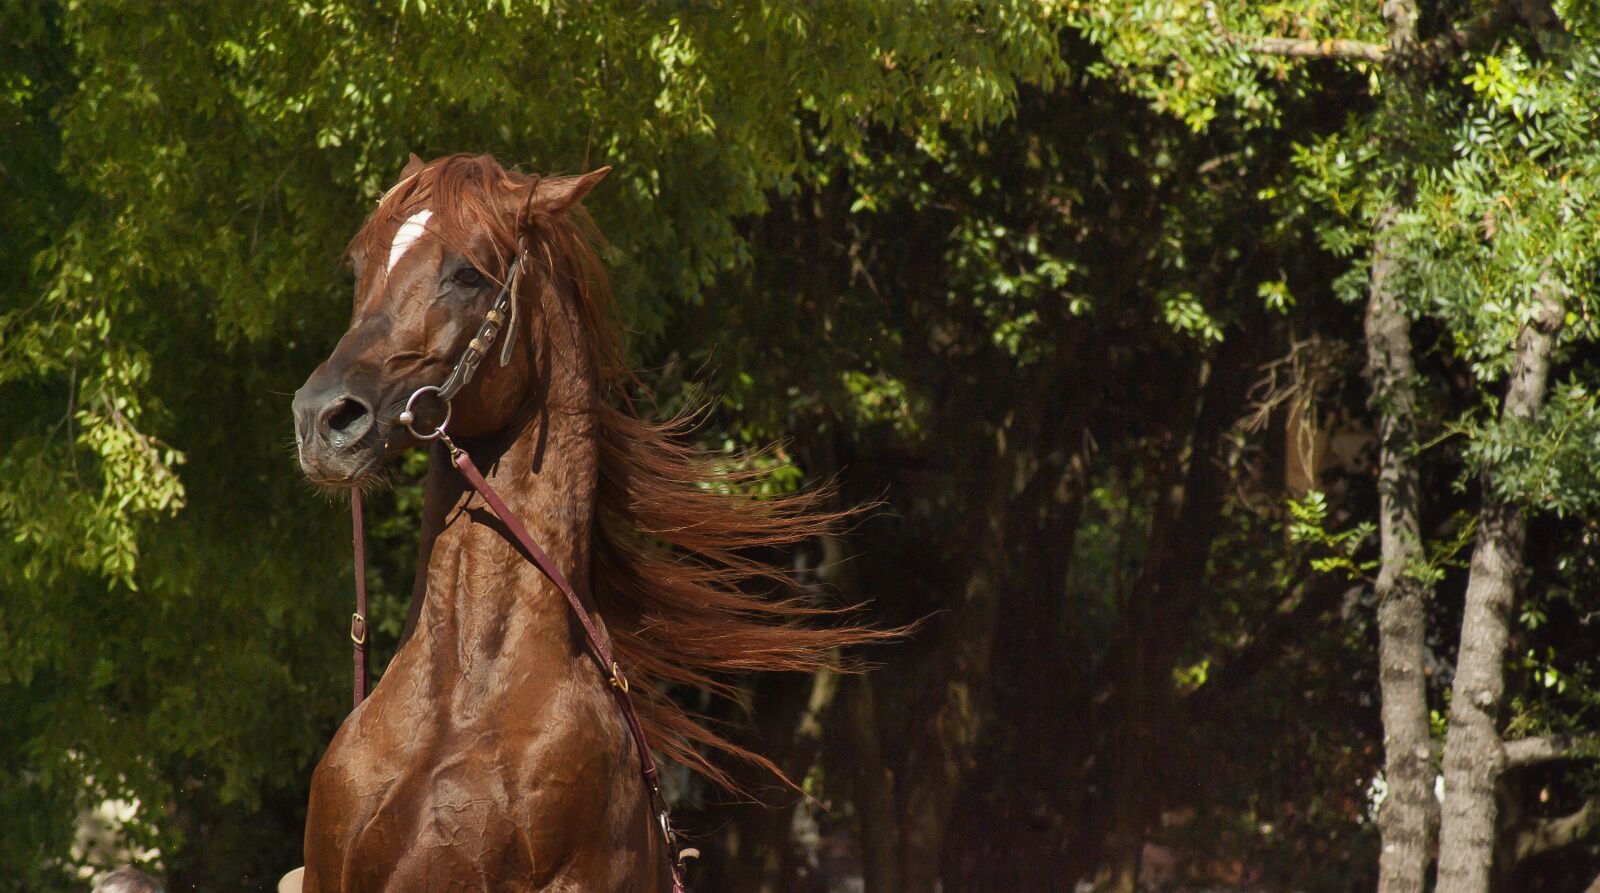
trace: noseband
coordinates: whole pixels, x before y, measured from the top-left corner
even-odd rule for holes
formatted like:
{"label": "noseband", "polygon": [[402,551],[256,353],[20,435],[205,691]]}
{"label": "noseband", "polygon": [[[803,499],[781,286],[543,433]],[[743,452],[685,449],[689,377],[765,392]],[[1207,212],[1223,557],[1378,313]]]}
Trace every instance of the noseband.
{"label": "noseband", "polygon": [[[445,431],[451,417],[451,402],[472,380],[480,364],[503,333],[499,362],[502,367],[509,363],[517,317],[517,288],[526,266],[526,242],[519,238],[517,256],[510,266],[501,289],[476,332],[442,384],[421,386],[410,395],[397,419],[414,436],[423,441],[440,440],[466,481],[485,501],[533,563],[561,591],[582,628],[588,651],[608,680],[639,754],[641,774],[648,789],[667,848],[673,893],[684,893],[679,869],[682,860],[700,855],[694,848],[680,848],[659,785],[659,772],[623,673],[607,641],[565,575],[532,537],[479,471],[466,451],[457,445]],[[352,618],[351,637],[354,647],[354,707],[360,707],[368,694],[367,604],[363,508],[360,489],[351,489],[357,606]],[[443,418],[430,430],[418,429],[417,402],[425,395],[443,403]]]}

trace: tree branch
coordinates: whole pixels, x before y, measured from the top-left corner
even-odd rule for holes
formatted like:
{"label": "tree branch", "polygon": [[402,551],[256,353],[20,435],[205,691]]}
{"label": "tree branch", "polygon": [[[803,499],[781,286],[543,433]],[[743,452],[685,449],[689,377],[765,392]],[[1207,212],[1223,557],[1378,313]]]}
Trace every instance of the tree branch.
{"label": "tree branch", "polygon": [[1382,62],[1388,50],[1379,44],[1353,40],[1337,39],[1321,40],[1265,37],[1259,38],[1248,38],[1230,31],[1223,25],[1214,2],[1207,2],[1204,7],[1207,20],[1226,43],[1258,54],[1297,58],[1345,59]]}
{"label": "tree branch", "polygon": [[1600,748],[1600,735],[1584,735],[1556,734],[1526,738],[1505,742],[1504,749],[1507,768],[1527,766],[1590,754]]}
{"label": "tree branch", "polygon": [[[1506,766],[1506,750],[1498,728],[1498,714],[1505,695],[1505,657],[1509,643],[1509,626],[1525,564],[1523,555],[1527,531],[1526,506],[1518,499],[1502,498],[1495,489],[1495,466],[1480,472],[1482,500],[1466,591],[1455,678],[1452,685],[1443,767],[1445,788],[1440,835],[1437,890],[1453,893],[1487,893],[1491,888],[1497,813],[1497,783]],[[1565,287],[1549,273],[1541,279],[1532,315],[1518,336],[1501,415],[1501,425],[1533,423],[1546,396],[1553,348],[1564,316]]]}
{"label": "tree branch", "polygon": [[1533,820],[1527,829],[1519,832],[1516,837],[1515,848],[1516,861],[1569,846],[1585,837],[1593,828],[1600,817],[1600,804],[1592,797],[1574,812],[1561,817]]}
{"label": "tree branch", "polygon": [[[1522,21],[1535,31],[1562,31],[1563,27],[1547,0],[1502,0],[1485,12],[1459,25],[1451,23],[1442,32],[1419,44],[1415,43],[1403,48],[1401,52],[1426,68],[1440,65],[1461,54],[1478,50],[1488,46],[1508,28]],[[1347,39],[1247,38],[1224,28],[1212,2],[1205,5],[1207,19],[1226,42],[1257,54],[1293,58],[1336,59],[1384,63],[1396,58],[1396,50],[1383,44]]]}
{"label": "tree branch", "polygon": [[1325,39],[1259,38],[1242,45],[1248,50],[1259,54],[1297,58],[1337,59],[1356,60],[1382,63],[1388,55],[1388,49],[1380,44],[1346,39]]}
{"label": "tree branch", "polygon": [[1487,11],[1458,26],[1453,23],[1447,26],[1443,32],[1430,38],[1419,46],[1419,59],[1424,65],[1431,66],[1444,63],[1454,56],[1484,48],[1493,42],[1503,31],[1517,22],[1519,17],[1516,5],[1508,0],[1503,0]]}
{"label": "tree branch", "polygon": [[1510,0],[1522,19],[1535,31],[1548,31],[1565,32],[1565,27],[1558,15],[1551,0]]}
{"label": "tree branch", "polygon": [[[1379,211],[1373,231],[1365,325],[1370,401],[1378,416],[1378,482],[1380,564],[1376,581],[1379,679],[1386,779],[1390,788],[1377,817],[1381,842],[1378,893],[1423,893],[1431,840],[1438,820],[1425,674],[1427,609],[1431,586],[1407,570],[1422,557],[1420,464],[1415,454],[1418,435],[1415,357],[1400,279],[1399,236],[1394,227],[1400,208],[1386,201]],[[1404,89],[1386,93],[1385,103],[1394,103]]]}

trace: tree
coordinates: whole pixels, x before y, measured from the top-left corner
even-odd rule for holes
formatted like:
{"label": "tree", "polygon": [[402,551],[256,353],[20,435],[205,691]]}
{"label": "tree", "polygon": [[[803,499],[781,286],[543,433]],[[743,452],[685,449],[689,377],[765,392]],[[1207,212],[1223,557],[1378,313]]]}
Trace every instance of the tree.
{"label": "tree", "polygon": [[[341,607],[342,526],[336,511],[284,511],[304,495],[277,445],[288,421],[283,399],[321,354],[344,301],[336,251],[410,150],[433,153],[470,146],[557,171],[597,157],[619,166],[618,184],[597,200],[629,309],[646,349],[677,307],[695,305],[707,283],[748,257],[737,219],[764,210],[770,196],[826,175],[805,158],[802,132],[852,147],[860,120],[911,133],[985,126],[1009,114],[1019,79],[1047,83],[1059,69],[1049,5],[975,9],[951,3],[912,16],[840,5],[798,11],[784,4],[751,7],[732,24],[714,9],[595,5],[448,5],[416,3],[382,8],[337,2],[271,9],[248,3],[213,4],[201,18],[157,4],[8,6],[6,98],[23,151],[8,166],[8,250],[32,273],[9,283],[0,313],[0,406],[19,423],[0,456],[0,515],[9,533],[0,554],[8,656],[1,676],[8,717],[5,788],[42,808],[5,839],[4,874],[29,890],[60,883],[72,810],[114,794],[141,803],[138,833],[195,857],[209,844],[194,839],[218,811],[259,809],[263,798],[292,798],[337,716],[334,630]],[[252,869],[264,875],[293,859],[292,834],[283,834]]]}
{"label": "tree", "polygon": [[[1462,217],[1465,203],[1435,208],[1428,224],[1475,231],[1483,220],[1488,253],[1501,258],[1493,277],[1478,275],[1462,290],[1444,271],[1453,264],[1470,264],[1487,249],[1472,238],[1449,242],[1445,261],[1432,243],[1438,231],[1401,223],[1419,200],[1411,172],[1431,164],[1443,172],[1423,189],[1444,188],[1454,199],[1507,187],[1527,174],[1499,178],[1478,147],[1500,140],[1475,137],[1494,122],[1452,95],[1448,80],[1465,58],[1491,47],[1520,61],[1522,43],[1540,47],[1557,71],[1584,57],[1560,36],[1570,12],[1541,3],[1494,3],[1477,15],[1427,9],[1438,33],[1422,35],[1418,3],[1394,0],[1381,6],[1385,42],[1368,37],[1379,25],[1358,6],[1271,10],[1278,22],[1247,11],[1184,4],[1191,21],[1203,11],[1211,33],[1176,28],[1157,34],[1156,51],[1178,47],[1161,80],[1138,74],[1131,83],[1202,127],[1216,114],[1216,96],[1231,93],[1247,108],[1265,105],[1244,72],[1271,57],[1335,60],[1369,72],[1378,101],[1369,116],[1353,117],[1347,130],[1306,155],[1307,186],[1367,233],[1340,225],[1324,230],[1328,247],[1342,254],[1364,249],[1369,281],[1366,313],[1368,362],[1379,426],[1380,564],[1376,581],[1386,763],[1379,884],[1382,890],[1424,890],[1437,811],[1424,669],[1428,580],[1418,569],[1425,549],[1420,527],[1416,371],[1410,328],[1413,314],[1438,314],[1465,345],[1502,344],[1508,320],[1526,320],[1504,408],[1505,425],[1527,425],[1537,412],[1562,304],[1558,297],[1587,275],[1587,260],[1568,266],[1578,248],[1552,233],[1540,247],[1557,252],[1555,262],[1505,261],[1506,251],[1528,251],[1519,234],[1496,230],[1489,217]],[[1440,889],[1487,890],[1494,845],[1501,677],[1506,645],[1506,618],[1521,565],[1522,509],[1486,476],[1458,667],[1457,697],[1452,700],[1445,766],[1446,816],[1441,844]],[[1564,88],[1527,85],[1516,100],[1502,99],[1498,107],[1529,127],[1513,138],[1542,156],[1556,148],[1551,135],[1584,125],[1531,120],[1539,110],[1553,110]],[[1150,60],[1150,44],[1120,29],[1155,11],[1146,3],[1115,13],[1098,13],[1108,46],[1133,61]],[[1475,85],[1483,95],[1488,73],[1504,70],[1503,54],[1478,63]],[[1500,305],[1485,289],[1533,295]],[[1482,387],[1490,387],[1500,368],[1475,369]],[[1407,274],[1419,256],[1429,257],[1424,275]],[[1201,49],[1223,50],[1219,60],[1203,60]],[[1478,306],[1493,307],[1492,319],[1472,311]],[[1301,35],[1277,36],[1286,23]]]}
{"label": "tree", "polygon": [[[677,816],[703,847],[694,889],[818,890],[855,873],[873,893],[1206,883],[1320,891],[1425,887],[1442,770],[1441,884],[1574,893],[1595,873],[1593,724],[1600,702],[1600,656],[1592,636],[1600,418],[1594,339],[1596,11],[1576,2],[1207,3],[1196,0],[883,4],[252,4],[224,0],[199,16],[153,4],[15,4],[0,11],[4,103],[0,259],[15,275],[0,291],[0,677],[0,889],[74,889],[73,815],[110,796],[138,803],[124,838],[157,847],[171,889],[264,885],[297,857],[308,769],[341,716],[348,556],[344,512],[308,494],[281,448],[291,393],[344,325],[338,249],[410,152],[485,151],[550,172],[609,162],[617,170],[592,197],[651,400],[665,412],[712,397],[700,445],[768,468],[768,490],[831,479],[840,506],[881,503],[855,530],[786,555],[830,604],[865,603],[868,620],[923,625],[867,676],[740,680],[745,705],[719,715],[740,742],[772,755],[806,791],[739,805],[677,778]],[[370,503],[378,665],[397,634],[410,578],[418,495],[414,460]]]}

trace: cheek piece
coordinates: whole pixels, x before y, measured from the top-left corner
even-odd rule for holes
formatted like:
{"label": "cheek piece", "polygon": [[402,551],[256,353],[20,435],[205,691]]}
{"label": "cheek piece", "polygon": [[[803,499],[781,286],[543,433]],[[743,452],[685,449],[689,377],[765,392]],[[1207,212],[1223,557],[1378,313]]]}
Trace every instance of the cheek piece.
{"label": "cheek piece", "polygon": [[[413,435],[422,440],[431,440],[441,435],[449,418],[451,401],[473,378],[479,366],[498,338],[505,334],[498,363],[503,367],[509,363],[514,342],[513,331],[517,321],[516,294],[526,263],[526,242],[519,239],[517,256],[509,268],[502,287],[473,337],[442,384],[423,386],[412,393],[398,419]],[[417,400],[425,395],[442,402],[444,420],[430,431],[418,429]]]}

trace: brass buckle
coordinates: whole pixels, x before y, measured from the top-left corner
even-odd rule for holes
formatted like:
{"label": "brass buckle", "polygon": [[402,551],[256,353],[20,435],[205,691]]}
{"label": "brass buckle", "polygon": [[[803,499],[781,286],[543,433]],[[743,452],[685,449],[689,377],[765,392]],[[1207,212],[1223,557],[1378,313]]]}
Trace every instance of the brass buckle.
{"label": "brass buckle", "polygon": [[616,661],[612,661],[611,666],[611,677],[610,681],[613,686],[626,695],[629,691],[629,684]]}
{"label": "brass buckle", "polygon": [[350,632],[350,637],[353,643],[358,646],[365,645],[367,640],[367,628],[366,619],[360,612],[354,612],[352,616]]}

